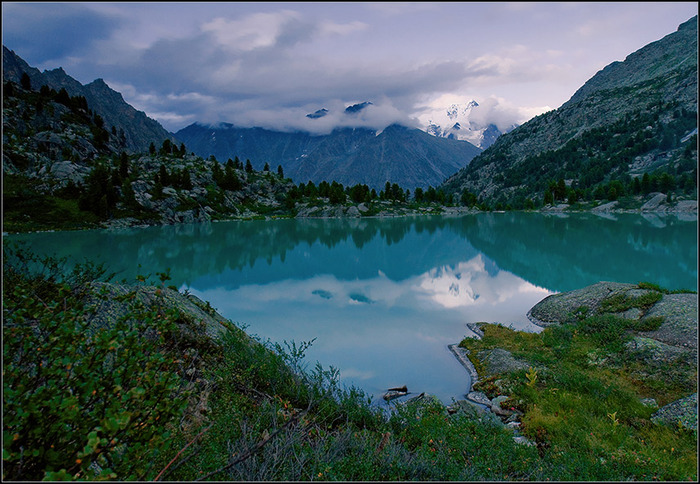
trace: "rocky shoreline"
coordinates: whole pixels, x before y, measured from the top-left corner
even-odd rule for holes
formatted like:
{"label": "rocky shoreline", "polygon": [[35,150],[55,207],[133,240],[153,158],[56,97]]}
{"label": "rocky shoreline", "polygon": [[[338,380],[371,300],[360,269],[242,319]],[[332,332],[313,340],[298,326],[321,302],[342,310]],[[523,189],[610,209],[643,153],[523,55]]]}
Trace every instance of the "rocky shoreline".
{"label": "rocky shoreline", "polygon": [[[638,285],[609,282],[600,282],[581,289],[548,296],[531,308],[527,315],[531,322],[543,328],[574,321],[577,315],[613,314],[619,317],[639,322],[642,329],[648,322],[663,321],[656,329],[634,331],[633,337],[625,346],[625,350],[650,372],[663,373],[669,365],[680,365],[697,373],[698,293],[666,293],[652,297],[648,295],[659,292],[657,288]],[[464,399],[457,402],[458,407],[470,406],[493,414],[509,428],[518,429],[519,416],[517,410],[501,408],[501,403],[509,398],[503,394],[490,400],[485,393],[473,390],[476,385],[512,372],[532,367],[529,362],[516,358],[506,350],[498,348],[471,354],[469,350],[455,344],[447,346],[469,374],[471,382]],[[650,419],[653,423],[674,426],[678,425],[697,432],[697,386],[696,391],[659,408],[654,399],[644,399],[643,403],[657,409]],[[482,327],[489,323],[468,323],[467,327],[475,334],[471,337],[480,340],[483,336]],[[515,432],[516,441],[530,445],[534,444]],[[654,301],[653,304],[639,304],[635,305],[635,301]],[[615,306],[611,301],[627,303]]]}

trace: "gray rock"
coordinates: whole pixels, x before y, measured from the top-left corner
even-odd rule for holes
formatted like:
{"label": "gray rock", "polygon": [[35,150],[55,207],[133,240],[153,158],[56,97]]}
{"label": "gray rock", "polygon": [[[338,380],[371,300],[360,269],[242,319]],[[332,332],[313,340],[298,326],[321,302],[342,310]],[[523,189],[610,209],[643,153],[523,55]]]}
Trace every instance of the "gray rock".
{"label": "gray rock", "polygon": [[214,311],[207,312],[203,308],[207,306],[194,296],[189,297],[169,288],[161,288],[150,286],[135,286],[120,284],[94,282],[89,285],[90,291],[86,299],[86,306],[95,310],[90,322],[97,327],[104,327],[114,324],[119,318],[128,314],[131,303],[121,300],[120,296],[124,296],[133,291],[135,295],[132,303],[142,303],[146,308],[176,309],[185,317],[189,318],[197,323],[209,337],[217,339],[224,329],[229,325],[227,320]]}
{"label": "gray rock", "polygon": [[575,321],[574,311],[580,307],[587,308],[589,314],[596,313],[603,299],[638,287],[638,285],[612,282],[600,282],[581,289],[550,295],[534,306],[528,313],[528,318],[535,324],[542,326]]}
{"label": "gray rock", "polygon": [[67,185],[69,181],[76,184],[81,184],[90,172],[90,168],[68,161],[60,161],[53,163],[49,170],[50,174],[63,186]]}
{"label": "gray rock", "polygon": [[664,318],[662,325],[655,331],[641,333],[642,335],[671,345],[689,348],[697,350],[698,328],[698,294],[682,293],[684,294],[665,294],[647,313],[643,319],[660,316]]}
{"label": "gray rock", "polygon": [[521,435],[519,435],[513,437],[513,441],[516,443],[521,445],[534,446],[536,445],[536,443],[532,441]]}
{"label": "gray rock", "polygon": [[697,392],[688,396],[675,401],[661,408],[651,416],[651,421],[658,424],[668,425],[673,427],[678,426],[697,431]]}
{"label": "gray rock", "polygon": [[662,193],[653,193],[650,198],[641,208],[641,212],[654,211],[658,211],[662,204],[664,204],[666,199],[666,195]]}
{"label": "gray rock", "polygon": [[634,320],[638,320],[643,316],[643,312],[638,308],[632,308],[620,313],[616,313],[617,316],[622,318],[625,319]]}
{"label": "gray rock", "polygon": [[491,407],[492,401],[482,392],[477,392],[473,391],[466,395],[467,399],[473,402]]}
{"label": "gray rock", "polygon": [[647,360],[651,360],[655,362],[668,362],[676,359],[686,351],[681,348],[666,344],[651,338],[637,336],[625,344],[626,349],[640,358]]}
{"label": "gray rock", "polygon": [[619,203],[618,201],[614,201],[606,203],[605,203],[591,209],[591,212],[596,213],[604,212],[608,212],[614,209]]}
{"label": "gray rock", "polygon": [[481,351],[477,355],[484,368],[486,375],[479,375],[482,376],[490,376],[504,373],[508,373],[523,369],[528,369],[531,365],[527,362],[513,357],[509,351],[499,348],[493,348],[495,349]]}
{"label": "gray rock", "polygon": [[481,326],[486,323],[480,322],[473,322],[471,323],[467,323],[466,325],[470,331],[471,330],[476,336],[478,340],[479,339],[483,338],[484,334],[482,330],[481,331]]}
{"label": "gray rock", "polygon": [[683,200],[678,202],[672,210],[674,212],[688,212],[692,213],[693,212],[697,213],[698,209],[698,202],[695,200]]}
{"label": "gray rock", "polygon": [[187,224],[191,224],[195,222],[195,215],[193,210],[189,210],[179,213],[179,217],[182,222],[183,223]]}
{"label": "gray rock", "polygon": [[479,376],[474,366],[467,356],[469,354],[468,350],[462,348],[455,344],[448,345],[448,347],[452,352],[460,363],[469,373],[471,382],[470,383],[470,389],[478,380]]}
{"label": "gray rock", "polygon": [[513,412],[509,410],[505,409],[501,407],[501,403],[508,399],[509,397],[505,395],[501,395],[491,400],[491,411],[495,414],[501,416],[510,416]]}
{"label": "gray rock", "polygon": [[462,412],[468,415],[478,416],[484,414],[487,410],[487,409],[479,405],[473,403],[467,400],[458,400],[448,407],[448,411],[451,413],[455,413]]}
{"label": "gray rock", "polygon": [[345,216],[350,217],[356,218],[361,216],[360,212],[357,206],[352,206],[347,209]]}

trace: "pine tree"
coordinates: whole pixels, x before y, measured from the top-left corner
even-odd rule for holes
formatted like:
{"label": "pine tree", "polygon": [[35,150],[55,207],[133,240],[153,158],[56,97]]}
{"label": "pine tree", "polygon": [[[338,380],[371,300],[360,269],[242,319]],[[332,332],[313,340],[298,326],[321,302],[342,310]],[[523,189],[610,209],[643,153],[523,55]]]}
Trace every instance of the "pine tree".
{"label": "pine tree", "polygon": [[21,87],[25,90],[31,90],[31,80],[29,76],[26,72],[24,72],[21,77],[20,82]]}

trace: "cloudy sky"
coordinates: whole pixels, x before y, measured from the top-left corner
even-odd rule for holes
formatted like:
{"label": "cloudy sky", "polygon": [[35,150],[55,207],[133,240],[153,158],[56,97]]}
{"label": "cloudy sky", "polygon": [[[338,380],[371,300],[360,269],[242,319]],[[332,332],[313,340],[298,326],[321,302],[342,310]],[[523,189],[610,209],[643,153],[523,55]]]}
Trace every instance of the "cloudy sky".
{"label": "cloudy sky", "polygon": [[[174,132],[196,121],[205,123],[230,122],[240,126],[261,126],[280,130],[303,129],[321,133],[342,125],[368,126],[379,129],[393,122],[419,127],[452,104],[477,100],[481,122],[492,122],[503,128],[559,106],[601,68],[668,34],[699,11],[695,2],[455,3],[268,3],[264,2],[204,3],[41,3],[2,2],[2,43],[39,70],[62,67],[83,85],[101,77],[127,101]],[[366,101],[373,104],[356,116],[342,115],[345,106]],[[330,114],[314,120],[305,116],[324,107]]]}

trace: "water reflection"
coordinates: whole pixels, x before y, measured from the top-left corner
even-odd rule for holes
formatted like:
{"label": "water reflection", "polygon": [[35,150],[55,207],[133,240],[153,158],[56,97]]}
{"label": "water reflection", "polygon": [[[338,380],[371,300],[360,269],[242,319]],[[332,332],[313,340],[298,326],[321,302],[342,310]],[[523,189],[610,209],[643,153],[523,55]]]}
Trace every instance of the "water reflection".
{"label": "water reflection", "polygon": [[[280,342],[284,340],[306,341],[316,339],[308,353],[309,359],[339,368],[344,383],[357,385],[378,397],[386,388],[405,384],[412,390],[430,392],[448,402],[454,397],[460,397],[468,388],[468,376],[447,350],[447,345],[459,341],[467,332],[464,323],[477,320],[498,321],[520,328],[533,329],[525,316],[527,309],[550,293],[496,267],[480,254],[471,259],[453,265],[445,265],[402,280],[393,280],[380,270],[373,277],[344,280],[328,272],[305,278],[289,278],[263,284],[249,284],[231,288],[223,286],[203,288],[194,280],[190,290],[197,296],[207,300],[224,315],[234,314],[259,336]],[[320,256],[325,250],[337,253],[337,249],[317,248],[315,253]]]}
{"label": "water reflection", "polygon": [[[697,220],[687,221],[674,216],[615,214],[613,221],[593,214],[574,214],[563,217],[542,214],[507,213],[449,217],[425,217],[382,219],[321,219],[233,222],[95,231],[28,234],[5,237],[10,240],[28,240],[35,248],[66,256],[102,261],[120,272],[120,276],[132,281],[137,274],[170,268],[175,285],[189,284],[196,279],[212,278],[211,284],[221,284],[216,276],[255,267],[254,282],[263,282],[288,277],[309,276],[324,268],[344,279],[371,277],[379,269],[392,280],[401,280],[443,265],[455,265],[482,252],[497,267],[507,270],[538,286],[555,291],[565,291],[603,280],[626,282],[652,281],[672,289],[697,287]],[[353,246],[367,263],[361,265],[347,259],[319,260],[307,250],[315,246],[329,248]],[[288,261],[289,254],[296,254],[306,249],[305,258]],[[422,246],[402,242],[408,237],[421,239]],[[394,259],[391,264],[384,263],[389,255]],[[228,284],[236,283],[227,276]]]}
{"label": "water reflection", "polygon": [[549,293],[574,289],[603,280],[626,282],[651,281],[669,288],[697,288],[697,221],[668,217],[616,214],[606,218],[593,214],[557,215],[508,213],[445,217],[413,217],[390,219],[357,219],[252,221],[95,231],[29,234],[4,238],[25,241],[34,251],[102,262],[129,282],[139,274],[156,273],[171,268],[172,283],[205,299],[229,319],[249,326],[247,331],[278,342],[317,340],[308,352],[309,360],[340,368],[344,383],[356,384],[376,396],[389,387],[407,384],[411,391],[433,393],[447,402],[453,397],[460,397],[468,387],[468,376],[445,346],[459,341],[468,331],[464,324],[473,321],[495,321],[531,329],[525,315],[528,309]]}

